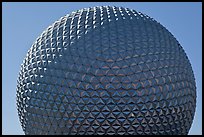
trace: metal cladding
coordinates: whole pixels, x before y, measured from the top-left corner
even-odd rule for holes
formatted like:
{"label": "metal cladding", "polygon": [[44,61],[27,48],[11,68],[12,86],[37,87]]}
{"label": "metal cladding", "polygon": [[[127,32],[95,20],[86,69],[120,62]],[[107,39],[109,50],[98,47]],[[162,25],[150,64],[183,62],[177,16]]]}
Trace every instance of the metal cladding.
{"label": "metal cladding", "polygon": [[121,135],[125,134],[188,134],[190,128],[193,120],[196,104],[196,88],[194,76],[191,65],[183,49],[179,43],[167,29],[153,19],[141,13],[127,8],[106,6],[101,6],[78,10],[61,18],[46,29],[34,43],[30,49],[21,67],[18,79],[17,90],[17,108],[21,124],[25,134],[78,134],[85,135],[89,134],[108,135],[117,134]]}

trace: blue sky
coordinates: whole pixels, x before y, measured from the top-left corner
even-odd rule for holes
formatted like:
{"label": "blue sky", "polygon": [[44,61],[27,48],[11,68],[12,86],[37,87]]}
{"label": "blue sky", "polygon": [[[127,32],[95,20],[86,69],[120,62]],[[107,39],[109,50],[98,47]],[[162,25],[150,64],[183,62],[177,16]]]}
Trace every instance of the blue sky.
{"label": "blue sky", "polygon": [[24,134],[20,125],[16,108],[16,93],[17,77],[20,69],[20,65],[32,44],[35,40],[43,31],[45,29],[61,17],[76,10],[87,7],[106,5],[127,7],[146,14],[158,21],[170,31],[178,40],[184,49],[192,65],[196,80],[197,92],[197,105],[193,123],[191,128],[189,134],[197,135],[202,134],[202,37],[202,2],[198,3],[189,2],[185,3],[173,2],[124,2],[87,2],[83,3],[81,2],[73,3],[69,2],[65,3],[61,2],[49,3],[21,3],[23,2],[15,3],[7,3],[3,2],[2,24],[2,38],[3,42],[2,51],[2,91],[2,134]]}

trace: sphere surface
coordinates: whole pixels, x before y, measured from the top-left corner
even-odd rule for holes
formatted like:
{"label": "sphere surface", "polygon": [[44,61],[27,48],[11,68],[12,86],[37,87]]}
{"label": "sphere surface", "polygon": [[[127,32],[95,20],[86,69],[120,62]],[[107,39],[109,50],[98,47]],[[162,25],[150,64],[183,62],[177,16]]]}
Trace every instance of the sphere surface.
{"label": "sphere surface", "polygon": [[164,27],[153,19],[139,12],[125,8],[120,7],[100,6],[79,10],[63,17],[45,30],[32,46],[22,64],[18,79],[17,90],[17,108],[21,124],[25,134],[99,134],[118,135],[129,134],[188,134],[190,128],[193,120],[196,104],[196,90],[195,81],[191,65],[182,47],[170,32]]}

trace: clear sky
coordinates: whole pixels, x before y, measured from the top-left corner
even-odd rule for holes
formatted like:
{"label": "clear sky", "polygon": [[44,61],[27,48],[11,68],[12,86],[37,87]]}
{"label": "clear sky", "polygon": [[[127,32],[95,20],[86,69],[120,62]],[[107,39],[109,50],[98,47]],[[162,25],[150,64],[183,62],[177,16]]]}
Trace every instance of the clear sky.
{"label": "clear sky", "polygon": [[172,2],[168,3],[168,2],[114,2],[110,3],[106,2],[89,2],[81,3],[83,2],[71,3],[70,2],[64,3],[51,2],[49,3],[24,3],[21,2],[17,3],[3,3],[2,24],[3,32],[2,41],[3,39],[2,54],[2,75],[3,73],[2,82],[2,134],[24,134],[20,125],[16,108],[16,93],[17,77],[20,69],[20,65],[26,55],[28,50],[37,37],[50,25],[63,16],[76,10],[87,7],[107,5],[127,7],[146,14],[158,21],[170,31],[177,39],[183,47],[192,65],[196,80],[197,92],[197,105],[193,123],[189,133],[195,135],[202,134],[202,37],[202,3],[194,3],[190,2],[186,3]]}

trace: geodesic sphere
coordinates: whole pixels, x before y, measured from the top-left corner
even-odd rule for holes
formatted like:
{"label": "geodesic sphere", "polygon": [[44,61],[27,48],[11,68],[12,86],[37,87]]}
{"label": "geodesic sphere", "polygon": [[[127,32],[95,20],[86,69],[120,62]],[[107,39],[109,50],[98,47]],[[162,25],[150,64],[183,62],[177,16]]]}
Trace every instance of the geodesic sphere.
{"label": "geodesic sphere", "polygon": [[80,134],[84,135],[91,134],[108,135],[117,134],[121,135],[125,134],[188,134],[190,128],[193,120],[196,104],[196,90],[195,81],[191,65],[182,47],[170,32],[164,27],[153,19],[143,14],[127,8],[104,6],[79,10],[63,17],[45,30],[32,46],[23,62],[18,79],[17,90],[17,108],[21,124],[25,134]]}

